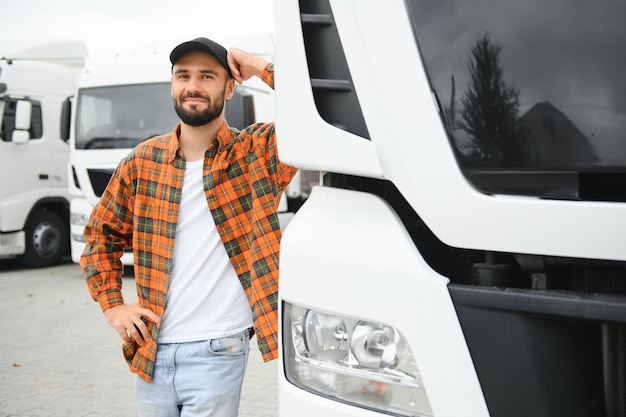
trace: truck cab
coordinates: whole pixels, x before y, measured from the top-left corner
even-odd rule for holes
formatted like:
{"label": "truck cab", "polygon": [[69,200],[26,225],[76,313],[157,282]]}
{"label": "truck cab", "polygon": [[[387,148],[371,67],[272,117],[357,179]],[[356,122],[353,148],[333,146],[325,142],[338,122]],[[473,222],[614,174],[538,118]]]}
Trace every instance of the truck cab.
{"label": "truck cab", "polygon": [[[69,191],[72,196],[70,208],[71,254],[73,262],[78,263],[84,247],[83,230],[95,205],[104,191],[114,170],[121,159],[129,153],[132,148],[145,139],[171,131],[178,121],[172,106],[169,79],[170,75],[166,57],[136,57],[95,59],[88,62],[78,81],[74,102],[70,140],[70,159],[67,171],[70,178]],[[132,252],[125,255],[124,264],[132,264]]]}
{"label": "truck cab", "polygon": [[279,415],[284,416],[552,416],[625,416],[626,348],[626,253],[623,242],[626,231],[626,116],[622,50],[626,41],[624,4],[611,0],[584,4],[555,0],[539,4],[513,1],[327,0],[277,0],[275,4],[277,133],[281,161],[323,173],[319,184],[292,220],[281,241],[279,298],[280,326]]}
{"label": "truck cab", "polygon": [[16,257],[20,264],[27,267],[41,267],[59,263],[68,254],[69,238],[69,197],[66,169],[69,156],[68,127],[64,122],[63,113],[68,111],[69,98],[74,92],[77,75],[87,54],[83,43],[52,43],[40,44],[22,49],[15,49],[0,60],[0,175],[4,182],[0,190],[0,257]]}

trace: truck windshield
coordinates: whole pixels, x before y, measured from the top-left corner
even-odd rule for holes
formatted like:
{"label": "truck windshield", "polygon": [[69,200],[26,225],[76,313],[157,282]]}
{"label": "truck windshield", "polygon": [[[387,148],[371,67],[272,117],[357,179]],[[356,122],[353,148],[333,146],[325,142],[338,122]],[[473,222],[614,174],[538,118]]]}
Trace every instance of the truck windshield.
{"label": "truck windshield", "polygon": [[170,90],[170,83],[159,83],[113,86],[81,89],[78,93],[76,119],[76,149],[95,149],[132,148],[142,141],[157,135],[171,132],[179,120],[173,108]]}
{"label": "truck windshield", "polygon": [[[521,188],[538,189],[527,182],[520,186],[520,173],[553,173],[563,179],[563,173],[622,173],[626,173],[626,78],[622,75],[626,64],[626,55],[619,52],[626,48],[626,3],[622,0],[573,1],[569,0],[534,1],[502,0],[409,0],[407,4],[421,54],[426,66],[430,83],[439,103],[443,122],[460,165],[468,178],[477,185],[485,172],[497,173],[500,190],[506,192],[503,178],[516,178],[518,190],[510,189],[511,193],[527,193]],[[562,197],[580,198],[574,189],[560,193]],[[548,177],[534,175],[537,182]]]}

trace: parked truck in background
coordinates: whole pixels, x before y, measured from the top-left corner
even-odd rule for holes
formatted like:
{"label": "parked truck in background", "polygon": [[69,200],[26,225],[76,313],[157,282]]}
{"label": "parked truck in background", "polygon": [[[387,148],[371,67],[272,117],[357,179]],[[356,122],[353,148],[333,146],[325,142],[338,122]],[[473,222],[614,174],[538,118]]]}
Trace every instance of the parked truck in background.
{"label": "parked truck in background", "polygon": [[58,263],[68,254],[69,242],[69,195],[66,171],[69,154],[69,125],[63,122],[63,112],[69,112],[69,98],[74,92],[77,76],[83,65],[88,52],[82,42],[52,42],[1,42],[0,48],[0,175],[2,182],[0,189],[0,257],[16,257],[20,264],[27,267],[42,267]]}
{"label": "parked truck in background", "polygon": [[[178,42],[164,41],[150,53],[141,52],[122,57],[115,57],[88,62],[78,82],[76,93],[70,141],[69,187],[72,197],[70,209],[71,247],[72,262],[78,263],[84,247],[83,231],[93,208],[101,196],[111,176],[121,159],[129,153],[131,149],[144,140],[160,134],[170,133],[179,120],[173,108],[170,85],[171,71],[168,53]],[[230,126],[241,129],[256,121],[274,121],[274,95],[272,89],[255,77],[242,84],[236,86],[235,94],[226,105],[226,117]],[[268,35],[228,39],[226,45],[237,46],[270,59],[272,38]],[[308,188],[296,187],[297,181],[286,193],[281,206],[281,223],[286,224],[292,216],[288,206],[298,207]],[[121,258],[124,265],[132,265],[132,249]]]}
{"label": "parked truck in background", "polygon": [[526,2],[495,0],[441,2],[436,0],[275,0],[276,121],[279,153],[284,162],[323,173],[321,182],[293,218],[281,241],[279,305],[280,329],[279,416],[397,416],[475,417],[558,416],[626,416],[626,80],[623,76],[626,6],[618,0]]}
{"label": "parked truck in background", "polygon": [[[83,230],[94,206],[102,194],[120,160],[128,154],[132,148],[145,139],[169,132],[178,121],[172,106],[169,81],[170,73],[166,57],[156,55],[135,57],[114,57],[90,60],[79,78],[75,94],[70,134],[70,161],[66,169],[70,178],[69,191],[72,197],[70,207],[71,255],[73,262],[78,263],[84,247]],[[132,253],[127,253],[124,260],[124,264],[132,264]]]}

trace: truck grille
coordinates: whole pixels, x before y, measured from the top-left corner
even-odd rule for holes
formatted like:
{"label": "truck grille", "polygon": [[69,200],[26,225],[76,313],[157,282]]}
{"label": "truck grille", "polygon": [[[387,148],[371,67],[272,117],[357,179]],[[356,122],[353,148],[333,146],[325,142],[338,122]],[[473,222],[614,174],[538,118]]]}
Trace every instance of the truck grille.
{"label": "truck grille", "polygon": [[89,169],[87,170],[91,185],[96,196],[101,197],[114,171],[110,169]]}

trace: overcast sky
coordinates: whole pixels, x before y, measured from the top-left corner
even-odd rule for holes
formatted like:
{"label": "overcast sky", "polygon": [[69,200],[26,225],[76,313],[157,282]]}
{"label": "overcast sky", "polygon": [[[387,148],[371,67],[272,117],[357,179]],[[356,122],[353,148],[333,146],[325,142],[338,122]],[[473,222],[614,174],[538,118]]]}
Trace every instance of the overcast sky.
{"label": "overcast sky", "polygon": [[91,57],[97,57],[124,54],[152,41],[174,38],[188,39],[199,36],[218,37],[232,33],[271,33],[273,26],[272,0],[186,0],[182,2],[171,0],[111,0],[100,2],[81,0],[0,0],[0,41],[15,40],[84,40]]}

